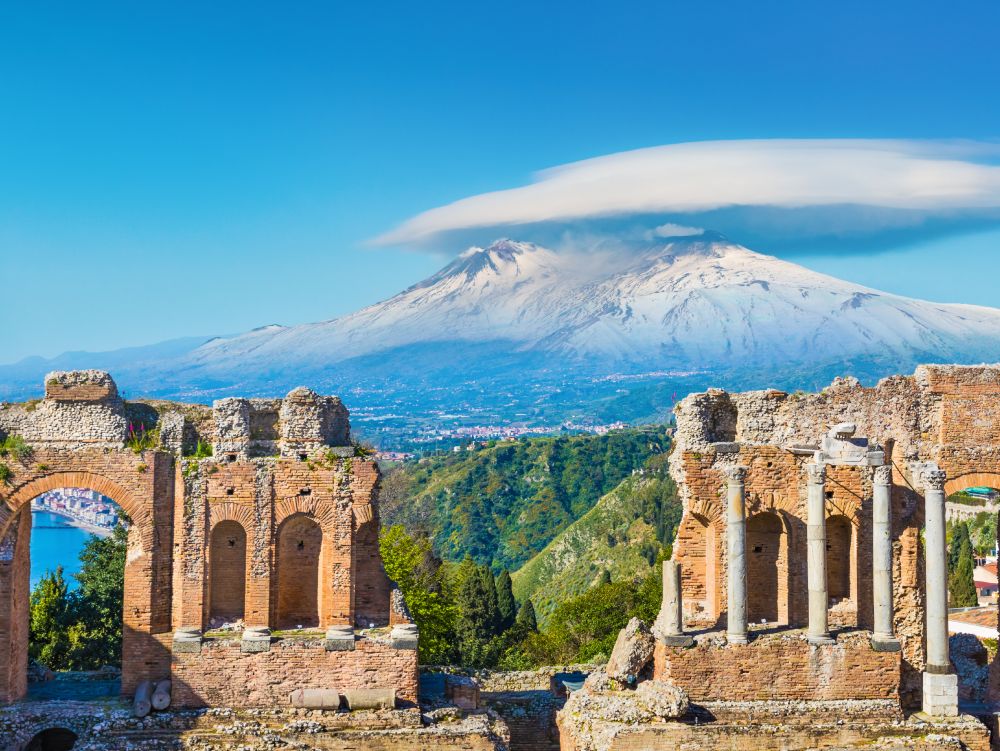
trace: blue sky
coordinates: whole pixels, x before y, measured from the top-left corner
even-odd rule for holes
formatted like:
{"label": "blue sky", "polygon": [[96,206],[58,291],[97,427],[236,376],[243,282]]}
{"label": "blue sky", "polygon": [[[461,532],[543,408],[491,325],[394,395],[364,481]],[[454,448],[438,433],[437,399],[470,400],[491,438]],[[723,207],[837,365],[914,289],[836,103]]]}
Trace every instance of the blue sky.
{"label": "blue sky", "polygon": [[[623,151],[690,141],[787,138],[1000,139],[999,4],[980,0],[955,7],[926,2],[754,3],[503,3],[257,4],[9,3],[0,8],[0,276],[4,280],[0,322],[0,363],[72,349],[108,349],[193,334],[234,333],[268,323],[293,323],[330,318],[392,294],[440,267],[443,255],[368,243],[421,212],[477,194],[525,186],[540,169]],[[945,232],[857,248],[789,239],[781,228],[756,233],[753,246],[853,281],[929,299],[995,304],[1000,231],[988,225],[955,223]]]}

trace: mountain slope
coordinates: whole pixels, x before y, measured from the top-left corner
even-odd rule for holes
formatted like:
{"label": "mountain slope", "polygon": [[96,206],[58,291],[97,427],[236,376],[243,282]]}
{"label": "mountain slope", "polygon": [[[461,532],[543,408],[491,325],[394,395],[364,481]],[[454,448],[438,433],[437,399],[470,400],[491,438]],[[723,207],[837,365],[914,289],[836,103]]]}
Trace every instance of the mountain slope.
{"label": "mountain slope", "polygon": [[588,511],[605,494],[668,447],[666,429],[660,425],[641,429],[617,430],[601,436],[585,435],[534,438],[500,442],[473,450],[437,455],[403,465],[383,479],[380,505],[383,524],[402,523],[410,532],[422,531],[431,536],[437,553],[449,560],[462,560],[467,554],[479,563],[514,570],[545,547],[554,537]]}
{"label": "mountain slope", "polygon": [[435,275],[384,302],[329,322],[286,328],[274,328],[207,343],[187,356],[185,365],[212,369],[259,367],[276,362],[317,366],[416,343],[506,341],[514,351],[556,354],[570,361],[613,367],[641,364],[690,368],[775,367],[805,358],[820,364],[869,353],[912,361],[920,358],[964,360],[986,348],[994,356],[1000,354],[1000,311],[989,308],[924,302],[851,284],[751,250],[711,234],[658,245],[614,261],[584,254],[559,254],[531,244],[503,240],[485,249],[471,248]]}
{"label": "mountain slope", "polygon": [[514,595],[520,603],[531,598],[540,622],[544,622],[559,603],[583,593],[607,576],[613,581],[630,580],[648,574],[663,544],[672,541],[681,513],[681,506],[669,477],[637,475],[628,478],[600,499],[595,506],[552,540],[548,545],[513,574]]}

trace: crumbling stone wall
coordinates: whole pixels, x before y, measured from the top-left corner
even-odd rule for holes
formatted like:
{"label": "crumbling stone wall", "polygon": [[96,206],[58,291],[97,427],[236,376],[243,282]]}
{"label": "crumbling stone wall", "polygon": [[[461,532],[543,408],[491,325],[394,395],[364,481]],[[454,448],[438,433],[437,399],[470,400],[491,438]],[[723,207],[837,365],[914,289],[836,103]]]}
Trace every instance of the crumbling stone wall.
{"label": "crumbling stone wall", "polygon": [[[747,467],[748,568],[752,573],[756,554],[776,557],[767,576],[747,579],[752,598],[778,609],[777,622],[790,627],[805,626],[808,616],[806,569],[806,452],[793,453],[792,448],[815,446],[835,423],[855,423],[858,435],[883,448],[892,473],[892,511],[894,626],[903,648],[900,692],[904,703],[914,703],[919,696],[919,671],[923,669],[923,560],[919,541],[923,518],[923,499],[911,467],[912,462],[934,461],[947,475],[946,494],[974,485],[1000,486],[1000,366],[923,365],[913,375],[888,377],[869,389],[852,378],[839,379],[817,395],[770,390],[731,394],[718,389],[688,396],[676,408],[677,427],[670,469],[685,508],[673,554],[682,566],[685,619],[690,626],[726,623],[725,465],[739,464]],[[826,485],[828,517],[843,516],[850,524],[850,542],[827,539],[830,548],[840,546],[830,572],[846,578],[849,597],[830,611],[831,624],[869,629],[872,624],[872,530],[871,526],[872,470],[865,467],[829,466]],[[750,531],[762,514],[772,514],[782,523],[776,552],[752,541]],[[702,669],[707,673],[717,666],[706,660]],[[873,669],[882,658],[871,652]],[[773,662],[773,670],[782,671],[781,663]]]}
{"label": "crumbling stone wall", "polygon": [[[316,687],[327,679],[341,688],[379,686],[400,688],[403,696],[416,696],[416,650],[360,638],[356,650],[308,651],[309,661],[287,646],[253,657],[263,665],[248,675],[246,659],[221,659],[217,647],[179,652],[173,635],[211,629],[213,584],[225,617],[258,628],[278,628],[279,602],[288,599],[315,603],[312,628],[379,628],[409,620],[382,567],[377,541],[378,467],[372,460],[354,454],[347,411],[339,400],[298,388],[284,399],[223,399],[208,407],[159,401],[124,402],[111,376],[98,370],[48,374],[43,399],[20,404],[0,404],[0,438],[17,434],[30,445],[30,454],[0,458],[11,474],[0,487],[0,702],[19,698],[25,691],[30,501],[46,491],[64,487],[88,487],[114,500],[131,519],[126,567],[122,691],[130,695],[141,680],[173,677],[176,695],[195,707],[211,703],[226,685],[274,700],[262,686],[273,678],[294,682],[298,673]],[[285,522],[315,527],[311,580],[293,569],[282,579],[279,572],[279,531]],[[229,538],[245,547],[228,565],[218,549],[214,559],[220,581],[213,581],[213,539],[227,550]],[[191,456],[199,445],[211,447],[211,456]],[[243,585],[242,596],[225,590]]]}

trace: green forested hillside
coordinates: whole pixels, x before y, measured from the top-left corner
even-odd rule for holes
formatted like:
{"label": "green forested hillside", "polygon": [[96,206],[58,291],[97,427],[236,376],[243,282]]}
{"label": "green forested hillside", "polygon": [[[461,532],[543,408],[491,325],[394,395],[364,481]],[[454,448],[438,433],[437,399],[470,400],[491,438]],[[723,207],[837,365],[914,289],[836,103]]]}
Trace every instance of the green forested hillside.
{"label": "green forested hillside", "polygon": [[602,436],[589,435],[546,437],[497,442],[474,450],[439,455],[408,463],[387,472],[380,497],[383,525],[401,524],[413,533],[426,533],[433,541],[436,552],[447,560],[460,560],[467,556],[494,569],[515,570],[543,549],[557,535],[590,510],[598,500],[654,457],[668,450],[668,438],[664,426],[614,431]]}
{"label": "green forested hillside", "polygon": [[647,576],[663,547],[670,544],[681,516],[681,507],[672,481],[663,473],[649,470],[641,475],[631,476],[602,498],[592,509],[562,532],[537,555],[513,574],[513,591],[519,603],[531,598],[540,625],[544,625],[557,605],[581,594],[603,581],[628,581]]}

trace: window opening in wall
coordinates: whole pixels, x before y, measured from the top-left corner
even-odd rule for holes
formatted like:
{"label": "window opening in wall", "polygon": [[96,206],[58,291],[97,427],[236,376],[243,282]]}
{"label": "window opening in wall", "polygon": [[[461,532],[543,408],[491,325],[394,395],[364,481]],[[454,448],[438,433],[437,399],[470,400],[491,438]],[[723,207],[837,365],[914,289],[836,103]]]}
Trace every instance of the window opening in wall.
{"label": "window opening in wall", "polygon": [[226,454],[226,461],[229,463],[235,463],[237,459],[237,455],[234,453],[229,453],[231,454]]}
{"label": "window opening in wall", "polygon": [[300,496],[310,496],[311,494],[311,489],[309,488],[303,488],[299,491]]}
{"label": "window opening in wall", "polygon": [[303,462],[307,461],[308,456],[307,453],[303,452],[298,454],[298,461]]}
{"label": "window opening in wall", "polygon": [[[31,501],[11,527],[16,540],[23,528],[23,552],[15,541],[11,557],[25,556],[31,562],[22,581],[12,581],[12,586],[22,591],[14,597],[23,603],[28,631],[28,676],[50,669],[56,677],[53,681],[28,682],[29,697],[35,694],[46,699],[68,699],[118,695],[120,684],[125,576],[130,519],[113,500],[87,487],[68,487],[49,490]],[[74,681],[65,671],[96,671],[92,681]],[[57,732],[45,738],[57,738]],[[37,748],[61,747],[45,745]]]}
{"label": "window opening in wall", "polygon": [[235,489],[234,487],[227,487],[225,492],[227,496],[231,496],[234,495]]}

